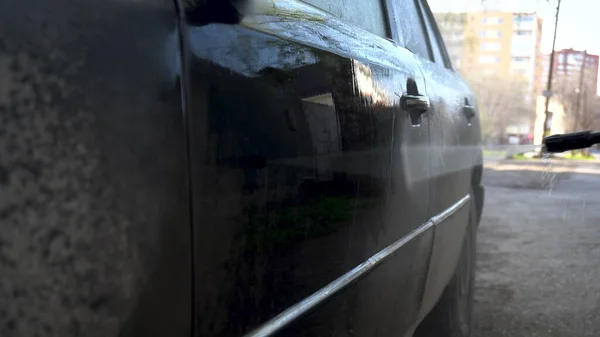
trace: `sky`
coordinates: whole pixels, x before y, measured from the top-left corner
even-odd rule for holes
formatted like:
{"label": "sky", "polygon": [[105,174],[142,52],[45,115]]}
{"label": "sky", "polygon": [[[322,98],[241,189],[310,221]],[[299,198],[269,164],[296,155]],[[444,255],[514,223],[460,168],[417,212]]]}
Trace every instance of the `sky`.
{"label": "sky", "polygon": [[[593,54],[600,55],[600,37],[594,37],[595,33],[600,31],[600,0],[562,0],[561,5],[556,45],[556,49],[573,48],[579,50],[586,50]],[[470,11],[481,10],[483,1],[487,6],[507,11],[517,11],[526,12],[537,11],[544,20],[544,25],[542,35],[542,52],[547,53],[551,52],[556,5],[558,0],[428,0],[433,11]]]}
{"label": "sky", "polygon": [[[600,37],[597,36],[597,32],[600,32],[600,19],[598,15],[600,12],[600,2],[597,0],[562,0],[560,9],[556,45],[556,49],[573,48],[579,50],[587,49],[589,53],[600,55]],[[556,1],[554,0],[549,11],[552,17],[545,20],[542,35],[543,41],[542,48],[542,52],[549,53],[552,47],[552,38]]]}

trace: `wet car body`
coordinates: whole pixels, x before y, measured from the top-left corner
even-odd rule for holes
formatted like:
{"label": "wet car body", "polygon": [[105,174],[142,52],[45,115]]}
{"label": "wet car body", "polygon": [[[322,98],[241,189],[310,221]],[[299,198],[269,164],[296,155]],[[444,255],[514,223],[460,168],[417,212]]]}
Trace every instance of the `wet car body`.
{"label": "wet car body", "polygon": [[[239,3],[152,1],[7,1],[0,3],[0,145],[3,151],[0,160],[0,268],[4,281],[1,289],[0,328],[1,336],[149,336],[288,336],[410,336],[435,305],[455,272],[472,209],[478,216],[482,208],[480,130],[474,96],[450,65],[427,4],[413,1],[381,2],[384,32],[382,37],[318,7],[296,0],[262,1],[242,10]],[[421,56],[405,47],[412,38],[430,57]],[[412,28],[399,23],[409,15],[421,24]],[[413,38],[415,28],[424,38]]]}

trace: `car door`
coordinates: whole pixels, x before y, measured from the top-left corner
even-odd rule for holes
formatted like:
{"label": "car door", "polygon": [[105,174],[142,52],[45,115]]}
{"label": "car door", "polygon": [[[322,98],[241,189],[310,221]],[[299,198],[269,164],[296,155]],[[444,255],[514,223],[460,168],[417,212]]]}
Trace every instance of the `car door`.
{"label": "car door", "polygon": [[461,249],[463,240],[469,219],[469,203],[474,202],[471,188],[480,149],[478,144],[479,126],[475,113],[475,100],[469,88],[458,74],[452,69],[442,40],[426,0],[418,0],[427,33],[432,57],[429,61],[423,58],[421,63],[432,108],[430,112],[431,134],[431,163],[432,167],[431,196],[431,215],[437,215],[452,210],[452,214],[438,219],[435,228],[435,236],[421,315],[424,316],[434,305],[454,273]]}
{"label": "car door", "polygon": [[227,6],[183,6],[183,47],[191,172],[194,262],[194,336],[284,335],[311,336],[355,335],[359,336],[398,335],[412,332],[419,311],[433,236],[429,219],[430,180],[429,145],[429,116],[423,113],[427,107],[423,77],[414,54],[389,39],[392,29],[383,2],[342,1],[313,1],[313,6],[300,1],[280,0],[255,9],[238,24]]}
{"label": "car door", "polygon": [[135,1],[7,0],[0,3],[0,184],[0,336],[189,336],[191,323],[191,259],[189,203],[184,125],[179,76],[176,11],[173,1]]}

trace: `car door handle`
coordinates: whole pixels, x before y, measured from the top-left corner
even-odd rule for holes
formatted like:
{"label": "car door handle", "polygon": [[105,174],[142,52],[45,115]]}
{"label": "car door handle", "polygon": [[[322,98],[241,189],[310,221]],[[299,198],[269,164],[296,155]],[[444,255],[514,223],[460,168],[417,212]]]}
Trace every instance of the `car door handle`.
{"label": "car door handle", "polygon": [[401,98],[401,104],[403,109],[408,112],[411,122],[412,126],[416,127],[420,126],[421,122],[421,115],[430,109],[430,102],[428,97],[423,95],[417,95],[403,94]]}
{"label": "car door handle", "polygon": [[474,118],[476,114],[476,110],[474,106],[466,104],[466,105],[463,106],[462,111],[463,113],[466,117],[468,122],[470,123],[472,119],[473,118]]}
{"label": "car door handle", "polygon": [[403,94],[401,100],[403,109],[407,110],[409,112],[413,112],[421,114],[427,111],[430,107],[430,101],[428,97],[423,95],[415,95]]}

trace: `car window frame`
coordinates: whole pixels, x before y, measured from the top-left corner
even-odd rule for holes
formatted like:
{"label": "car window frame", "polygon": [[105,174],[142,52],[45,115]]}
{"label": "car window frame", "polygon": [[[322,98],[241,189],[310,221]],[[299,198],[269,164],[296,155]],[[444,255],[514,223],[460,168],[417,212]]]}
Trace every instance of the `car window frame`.
{"label": "car window frame", "polygon": [[[443,66],[448,69],[455,71],[452,65],[442,37],[434,17],[428,4],[426,0],[416,0],[419,4],[419,6],[423,20],[426,19],[433,34],[433,36],[430,36],[429,28],[428,30],[426,25],[424,25],[427,33],[429,47],[431,48],[430,53],[433,57],[433,43],[435,43],[439,50],[442,57]],[[436,63],[440,63],[434,60],[432,61]]]}
{"label": "car window frame", "polygon": [[389,32],[389,38],[396,43],[402,46],[405,46],[405,42],[403,37],[399,31],[396,22],[396,13],[393,9],[393,4],[389,3],[394,0],[385,0],[383,1],[386,11],[386,16],[388,24]]}
{"label": "car window frame", "polygon": [[392,21],[391,12],[389,6],[389,0],[378,0],[381,4],[383,12],[385,24],[386,38],[390,40],[395,41],[393,35]]}

